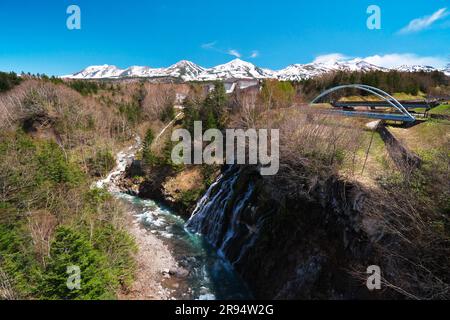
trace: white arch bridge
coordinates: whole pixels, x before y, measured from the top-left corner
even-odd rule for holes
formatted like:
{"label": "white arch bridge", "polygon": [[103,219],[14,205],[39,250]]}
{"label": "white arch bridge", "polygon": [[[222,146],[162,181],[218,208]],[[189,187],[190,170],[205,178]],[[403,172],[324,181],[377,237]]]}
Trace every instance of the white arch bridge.
{"label": "white arch bridge", "polygon": [[[362,84],[352,84],[348,85],[343,85],[332,88],[325,91],[315,98],[310,104],[316,104],[323,98],[336,91],[350,88],[357,89],[367,92],[381,99],[381,101],[346,102],[332,103],[334,110],[330,111],[344,116],[369,118],[385,120],[389,120],[407,122],[415,122],[416,118],[407,110],[409,109],[423,107],[429,107],[426,102],[415,102],[414,104],[408,103],[408,105],[400,103],[399,101],[389,94],[382,90],[375,87]],[[392,108],[396,113],[390,112],[376,111],[376,108]],[[371,112],[355,110],[354,107],[370,107]]]}

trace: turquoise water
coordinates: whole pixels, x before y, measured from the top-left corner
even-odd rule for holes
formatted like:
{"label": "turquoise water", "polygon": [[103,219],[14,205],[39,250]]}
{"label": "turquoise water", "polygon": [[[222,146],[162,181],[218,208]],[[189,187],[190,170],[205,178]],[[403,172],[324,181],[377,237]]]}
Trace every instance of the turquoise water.
{"label": "turquoise water", "polygon": [[122,193],[115,193],[116,196],[131,204],[136,218],[148,231],[162,239],[169,248],[180,266],[190,272],[186,277],[179,278],[173,277],[164,281],[163,285],[172,290],[172,297],[176,299],[208,299],[229,300],[250,299],[251,295],[245,285],[227,261],[217,254],[216,250],[204,240],[201,235],[191,233],[185,227],[185,220],[167,208],[151,200],[144,200],[137,197]]}

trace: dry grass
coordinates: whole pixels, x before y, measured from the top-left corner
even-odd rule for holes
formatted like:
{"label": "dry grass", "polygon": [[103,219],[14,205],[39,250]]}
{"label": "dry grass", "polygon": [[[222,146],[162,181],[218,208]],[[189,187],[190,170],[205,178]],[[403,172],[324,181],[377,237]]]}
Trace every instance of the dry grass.
{"label": "dry grass", "polygon": [[0,266],[0,300],[15,300],[18,298],[13,288],[12,281],[8,276],[2,269]]}
{"label": "dry grass", "polygon": [[164,182],[163,187],[166,193],[172,196],[178,202],[181,198],[182,194],[190,191],[195,190],[202,189],[204,186],[203,179],[203,175],[199,166],[194,166],[187,168],[174,176],[169,178]]}

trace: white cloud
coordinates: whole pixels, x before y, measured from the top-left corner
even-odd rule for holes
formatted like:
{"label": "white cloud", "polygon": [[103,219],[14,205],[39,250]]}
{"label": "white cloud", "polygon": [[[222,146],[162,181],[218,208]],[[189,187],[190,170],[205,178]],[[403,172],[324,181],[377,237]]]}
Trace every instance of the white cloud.
{"label": "white cloud", "polygon": [[437,11],[432,14],[433,15],[426,16],[412,20],[408,25],[401,29],[398,33],[401,34],[406,34],[423,30],[429,27],[435,22],[441,19],[442,19],[450,14],[447,10],[447,8],[442,8]]}
{"label": "white cloud", "polygon": [[206,43],[201,45],[202,48],[205,49],[215,49],[215,45],[217,44],[217,41],[213,41],[213,42]]}
{"label": "white cloud", "polygon": [[205,43],[201,45],[201,47],[202,49],[215,51],[220,53],[225,54],[231,55],[237,58],[241,58],[242,54],[241,56],[240,52],[234,49],[224,50],[216,46],[218,42],[216,41],[212,41],[214,42]]}
{"label": "white cloud", "polygon": [[257,58],[259,55],[259,51],[255,50],[253,51],[252,52],[250,56],[250,58]]}
{"label": "white cloud", "polygon": [[228,54],[236,57],[237,58],[241,58],[241,54],[236,50],[235,49],[231,49],[227,51]]}
{"label": "white cloud", "polygon": [[326,63],[340,61],[344,61],[350,58],[340,53],[330,53],[332,54],[328,54],[317,56],[313,62],[314,63]]}
{"label": "white cloud", "polygon": [[448,59],[440,57],[428,56],[417,56],[419,55],[409,53],[401,54],[394,53],[394,54],[379,55],[375,55],[363,58],[366,62],[382,67],[389,68],[397,67],[403,65],[425,65],[432,66],[438,68],[442,68],[448,63]]}
{"label": "white cloud", "polygon": [[381,55],[374,55],[366,57],[350,57],[340,53],[333,53],[319,56],[313,61],[316,63],[322,63],[345,62],[354,59],[360,59],[377,66],[387,68],[394,68],[403,65],[427,65],[432,66],[438,68],[442,68],[446,66],[450,61],[450,57],[445,58],[437,56],[420,56],[416,54],[410,53],[396,53]]}

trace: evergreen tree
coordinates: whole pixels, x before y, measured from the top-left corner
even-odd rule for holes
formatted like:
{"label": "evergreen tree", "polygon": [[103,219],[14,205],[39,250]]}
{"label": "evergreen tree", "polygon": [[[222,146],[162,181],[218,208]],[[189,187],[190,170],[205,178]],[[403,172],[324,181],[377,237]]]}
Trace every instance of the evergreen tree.
{"label": "evergreen tree", "polygon": [[19,77],[13,72],[8,73],[0,72],[0,92],[2,92],[7,91],[11,89],[15,86],[21,83],[22,79],[22,78]]}
{"label": "evergreen tree", "polygon": [[208,95],[204,101],[201,108],[200,113],[200,117],[204,124],[204,130],[211,129],[211,128],[224,129],[226,122],[226,117],[228,104],[228,100],[223,82],[215,82],[214,88]]}
{"label": "evergreen tree", "polygon": [[81,181],[82,175],[81,170],[67,160],[64,153],[57,143],[53,141],[49,141],[42,144],[41,148],[38,153],[37,156],[39,167],[38,171],[40,175],[41,179],[55,183],[65,183],[75,185]]}
{"label": "evergreen tree", "polygon": [[143,148],[142,155],[143,161],[145,165],[150,165],[154,164],[155,158],[151,150],[151,147],[154,139],[154,135],[152,129],[148,129],[145,136],[143,143]]}
{"label": "evergreen tree", "polygon": [[[100,252],[96,251],[87,239],[79,232],[67,227],[59,227],[56,232],[55,239],[52,244],[50,252],[51,258],[43,276],[43,280],[38,289],[42,299],[70,300],[112,299],[115,296],[109,291],[114,285],[112,276],[106,267],[106,259]],[[68,267],[75,266],[79,268],[81,280],[79,288],[69,288],[68,284],[68,280],[71,274],[68,273]]]}
{"label": "evergreen tree", "polygon": [[200,117],[199,107],[192,100],[188,99],[186,99],[183,104],[184,117],[183,118],[183,127],[188,130],[191,134],[192,136],[194,133],[194,122],[197,121],[201,120]]}

